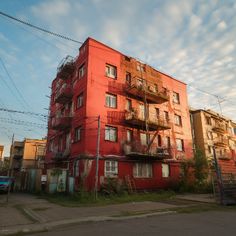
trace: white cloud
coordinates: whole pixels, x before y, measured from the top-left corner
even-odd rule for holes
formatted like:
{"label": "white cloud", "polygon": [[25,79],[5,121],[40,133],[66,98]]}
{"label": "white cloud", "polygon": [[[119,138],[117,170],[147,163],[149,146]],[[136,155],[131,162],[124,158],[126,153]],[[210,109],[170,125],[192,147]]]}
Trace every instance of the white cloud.
{"label": "white cloud", "polygon": [[219,30],[225,30],[227,27],[227,23],[226,25],[225,21],[221,21],[220,24],[219,22],[217,26]]}

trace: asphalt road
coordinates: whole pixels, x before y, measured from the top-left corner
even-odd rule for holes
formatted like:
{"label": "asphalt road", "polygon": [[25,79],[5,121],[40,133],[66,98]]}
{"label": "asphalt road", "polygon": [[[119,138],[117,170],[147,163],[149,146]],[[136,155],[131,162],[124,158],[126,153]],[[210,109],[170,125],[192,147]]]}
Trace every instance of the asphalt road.
{"label": "asphalt road", "polygon": [[188,235],[195,236],[205,236],[203,235],[212,236],[236,236],[236,211],[226,211],[224,212],[208,212],[184,214],[179,214],[165,215],[145,218],[128,220],[90,223],[75,225],[62,229],[58,229],[51,232],[33,234],[39,236],[78,236],[82,235],[85,236],[110,236],[123,235],[121,236],[143,235],[184,236]]}

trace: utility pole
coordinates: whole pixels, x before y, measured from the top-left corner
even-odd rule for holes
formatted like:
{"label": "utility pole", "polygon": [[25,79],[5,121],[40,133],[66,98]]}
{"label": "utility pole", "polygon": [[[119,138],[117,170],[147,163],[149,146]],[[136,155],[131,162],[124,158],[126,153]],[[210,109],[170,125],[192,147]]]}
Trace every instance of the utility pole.
{"label": "utility pole", "polygon": [[14,140],[14,134],[13,132],[11,145],[10,152],[10,160],[8,172],[8,176],[9,178],[10,176],[8,189],[6,201],[8,204],[9,198],[11,187],[12,182],[10,181],[12,181],[11,176],[12,178],[12,171],[13,155],[13,150],[14,146],[13,148]]}
{"label": "utility pole", "polygon": [[97,139],[96,154],[96,165],[95,180],[95,199],[97,199],[98,191],[98,180],[99,164],[100,148],[100,114],[98,117],[98,124]]}

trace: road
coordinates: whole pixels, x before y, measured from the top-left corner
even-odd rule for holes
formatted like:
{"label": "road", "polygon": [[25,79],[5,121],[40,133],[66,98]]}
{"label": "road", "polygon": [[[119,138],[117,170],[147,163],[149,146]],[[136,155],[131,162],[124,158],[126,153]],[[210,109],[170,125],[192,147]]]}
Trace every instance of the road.
{"label": "road", "polygon": [[51,232],[38,233],[33,235],[42,236],[63,236],[67,235],[74,236],[86,235],[87,236],[114,236],[118,235],[127,236],[147,235],[180,236],[186,235],[197,236],[211,235],[218,236],[236,236],[236,211],[222,211],[220,212],[208,212],[184,214],[178,214],[166,215],[144,218],[128,220],[90,223],[75,225],[62,229],[58,229]]}

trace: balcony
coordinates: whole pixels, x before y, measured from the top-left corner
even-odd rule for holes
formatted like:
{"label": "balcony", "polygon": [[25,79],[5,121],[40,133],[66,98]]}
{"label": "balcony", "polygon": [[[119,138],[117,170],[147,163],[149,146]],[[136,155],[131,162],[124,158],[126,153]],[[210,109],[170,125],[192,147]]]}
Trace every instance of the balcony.
{"label": "balcony", "polygon": [[126,156],[128,157],[140,159],[138,158],[153,158],[161,160],[166,159],[172,159],[173,157],[170,148],[162,147],[152,147],[148,153],[147,150],[147,145],[143,145],[140,141],[133,141],[123,145],[123,150]]}
{"label": "balcony", "polygon": [[55,98],[55,102],[57,103],[64,104],[70,102],[73,96],[72,89],[73,88],[69,85],[65,84],[63,84],[61,88],[56,92]]}
{"label": "balcony", "polygon": [[131,81],[131,83],[126,85],[125,89],[128,94],[138,98],[144,101],[146,99],[147,102],[149,103],[156,104],[160,104],[169,101],[169,95],[168,90],[163,88],[161,89],[157,89],[156,85],[155,85],[150,82],[148,82],[139,78],[133,78]]}
{"label": "balcony", "polygon": [[220,123],[215,123],[212,128],[213,131],[219,133],[224,133],[225,132],[225,128],[224,124]]}
{"label": "balcony", "polygon": [[55,153],[54,154],[53,158],[55,161],[59,161],[67,159],[70,154],[70,149],[66,149],[63,151],[59,151]]}
{"label": "balcony", "polygon": [[15,153],[14,155],[13,153],[13,159],[18,160],[24,159],[23,158],[23,154],[19,154]]}
{"label": "balcony", "polygon": [[70,128],[71,126],[72,117],[59,117],[55,118],[55,116],[52,120],[52,129],[57,130],[62,130]]}
{"label": "balcony", "polygon": [[218,137],[214,139],[214,145],[217,147],[224,147],[228,146],[228,140],[226,138],[220,137]]}
{"label": "balcony", "polygon": [[171,127],[169,120],[167,120],[161,117],[161,116],[154,118],[145,120],[144,116],[139,114],[138,110],[132,110],[134,111],[130,111],[126,112],[125,117],[125,123],[131,127],[139,129],[146,130],[146,124],[147,122],[148,129],[149,131],[164,130],[170,129]]}
{"label": "balcony", "polygon": [[68,56],[62,60],[57,69],[57,75],[60,79],[65,80],[69,78],[73,73],[75,70],[75,64],[74,59],[70,56]]}

